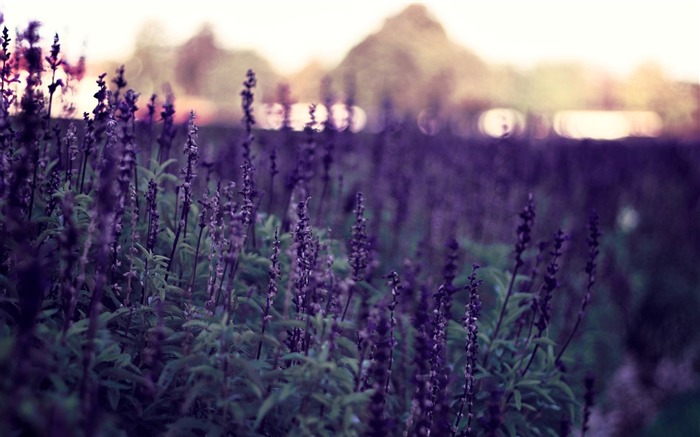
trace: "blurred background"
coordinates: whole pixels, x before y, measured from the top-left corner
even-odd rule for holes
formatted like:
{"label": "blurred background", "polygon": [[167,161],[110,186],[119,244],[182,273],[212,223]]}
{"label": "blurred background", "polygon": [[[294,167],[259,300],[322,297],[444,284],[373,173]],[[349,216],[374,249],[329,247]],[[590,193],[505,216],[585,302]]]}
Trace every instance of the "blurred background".
{"label": "blurred background", "polygon": [[142,2],[128,0],[115,3],[37,0],[0,0],[0,9],[10,30],[32,20],[42,21],[45,38],[57,32],[69,58],[87,57],[87,74],[72,99],[78,109],[91,106],[95,78],[104,71],[111,75],[120,64],[125,64],[128,83],[145,96],[163,93],[167,83],[183,106],[195,108],[201,124],[238,122],[240,118],[237,95],[247,67],[255,69],[259,79],[256,100],[260,127],[279,127],[274,104],[279,101],[278,84],[288,84],[292,101],[299,104],[296,126],[303,127],[309,103],[321,101],[321,80],[328,77],[333,82],[338,103],[351,96],[362,117],[356,129],[377,127],[383,99],[390,95],[396,110],[413,118],[425,132],[433,134],[444,129],[465,137],[475,134],[502,135],[504,127],[512,134],[527,131],[541,137],[551,133],[574,138],[614,139],[630,136],[691,138],[700,136],[700,3],[696,0],[649,1],[513,0],[454,2],[436,0],[414,4],[398,0],[317,2],[196,2],[153,0]]}

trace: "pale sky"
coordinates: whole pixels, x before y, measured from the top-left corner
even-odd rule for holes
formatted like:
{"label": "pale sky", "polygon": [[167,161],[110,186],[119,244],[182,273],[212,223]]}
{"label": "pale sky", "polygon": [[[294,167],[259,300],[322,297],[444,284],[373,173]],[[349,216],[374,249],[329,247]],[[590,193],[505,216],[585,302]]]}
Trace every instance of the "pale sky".
{"label": "pale sky", "polygon": [[[187,40],[205,22],[211,23],[223,47],[255,50],[269,59],[280,73],[291,73],[301,68],[313,58],[331,66],[340,61],[347,51],[369,34],[378,30],[386,17],[397,13],[413,2],[397,0],[289,0],[285,1],[255,0],[138,0],[0,0],[0,11],[5,15],[5,25],[13,31],[33,18],[44,23],[42,33],[48,45],[54,33],[58,31],[64,50],[76,57],[84,52],[89,60],[125,60],[134,44],[136,32],[150,19],[156,18],[165,28],[165,39],[177,43]],[[422,2],[443,25],[452,40],[469,48],[488,61],[511,64],[525,68],[547,61],[580,61],[601,67],[619,75],[626,75],[641,63],[651,61],[660,64],[671,78],[700,82],[700,0],[434,0]]]}

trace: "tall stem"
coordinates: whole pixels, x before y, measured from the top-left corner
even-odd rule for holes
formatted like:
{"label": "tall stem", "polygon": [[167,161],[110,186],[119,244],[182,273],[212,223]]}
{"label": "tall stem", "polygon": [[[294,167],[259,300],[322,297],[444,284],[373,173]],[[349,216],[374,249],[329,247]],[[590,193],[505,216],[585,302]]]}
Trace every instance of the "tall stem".
{"label": "tall stem", "polygon": [[519,264],[516,263],[512,275],[508,289],[499,316],[496,326],[492,335],[489,342],[489,349],[487,349],[482,362],[482,365],[486,365],[493,341],[497,338],[506,310],[508,302],[512,294],[512,292],[519,267]]}

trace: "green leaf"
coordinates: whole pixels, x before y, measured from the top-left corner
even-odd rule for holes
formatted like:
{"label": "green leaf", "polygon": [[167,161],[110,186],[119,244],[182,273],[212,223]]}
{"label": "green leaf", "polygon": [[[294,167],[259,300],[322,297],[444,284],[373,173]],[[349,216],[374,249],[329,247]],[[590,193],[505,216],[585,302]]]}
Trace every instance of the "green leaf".
{"label": "green leaf", "polygon": [[547,337],[542,337],[538,338],[534,338],[531,343],[538,344],[544,348],[544,346],[555,346],[556,342],[553,340]]}
{"label": "green leaf", "polygon": [[352,341],[345,337],[338,337],[336,340],[337,345],[342,349],[344,353],[352,358],[358,358],[358,353],[356,344]]}
{"label": "green leaf", "polygon": [[570,400],[575,401],[576,397],[572,389],[564,382],[560,380],[553,380],[549,381],[549,385],[551,385],[555,387],[560,389],[562,391],[568,396]]}
{"label": "green leaf", "polygon": [[358,360],[355,358],[346,357],[342,357],[338,362],[340,364],[348,366],[355,375],[358,371]]}
{"label": "green leaf", "polygon": [[159,165],[156,171],[156,176],[160,176],[164,173],[166,168],[172,164],[177,163],[177,159],[171,158],[170,158]]}
{"label": "green leaf", "polygon": [[275,392],[268,396],[262,404],[258,410],[253,428],[257,430],[260,424],[267,414],[275,405],[278,401],[279,396],[279,392]]}
{"label": "green leaf", "polygon": [[120,398],[120,393],[119,389],[113,387],[109,387],[107,391],[108,400],[112,408],[115,412],[118,408],[118,406]]}
{"label": "green leaf", "polygon": [[312,393],[311,397],[327,407],[330,407],[332,403],[332,400],[328,394],[316,393]]}
{"label": "green leaf", "polygon": [[513,395],[516,409],[520,411],[522,407],[522,396],[520,391],[516,389],[516,390],[513,391]]}
{"label": "green leaf", "polygon": [[167,363],[161,372],[158,379],[157,384],[161,392],[165,391],[169,386],[177,374],[180,369],[184,366],[184,360],[175,360]]}
{"label": "green leaf", "polygon": [[[506,327],[510,327],[515,325],[515,321],[524,313],[531,310],[528,304],[524,306],[519,306],[509,311],[507,316],[503,319],[502,326]],[[510,301],[509,306],[510,308]]]}
{"label": "green leaf", "polygon": [[[108,368],[102,373],[106,377],[111,377],[118,378],[123,381],[129,381],[145,387],[149,387],[144,377],[137,373],[133,372],[127,368]],[[134,369],[138,371],[135,367]]]}
{"label": "green leaf", "polygon": [[112,363],[124,360],[124,355],[125,355],[130,362],[130,357],[128,354],[122,354],[120,350],[120,344],[112,344],[104,350],[97,355],[95,359],[95,363],[104,363],[102,362]]}
{"label": "green leaf", "polygon": [[542,388],[538,386],[530,386],[531,389],[543,397],[554,406],[556,406],[556,403],[547,390]]}
{"label": "green leaf", "polygon": [[522,403],[521,405],[522,409],[528,410],[534,412],[538,411],[536,407],[535,407],[530,404],[526,403]]}
{"label": "green leaf", "polygon": [[368,391],[363,392],[351,393],[341,397],[340,402],[342,406],[347,406],[355,403],[359,403],[366,402],[369,398],[372,392]]}
{"label": "green leaf", "polygon": [[88,319],[82,319],[72,324],[66,332],[66,337],[70,337],[81,334],[82,333],[87,330],[88,326]]}
{"label": "green leaf", "polygon": [[540,380],[532,379],[522,379],[516,383],[516,387],[527,387],[538,386],[542,383],[541,382]]}

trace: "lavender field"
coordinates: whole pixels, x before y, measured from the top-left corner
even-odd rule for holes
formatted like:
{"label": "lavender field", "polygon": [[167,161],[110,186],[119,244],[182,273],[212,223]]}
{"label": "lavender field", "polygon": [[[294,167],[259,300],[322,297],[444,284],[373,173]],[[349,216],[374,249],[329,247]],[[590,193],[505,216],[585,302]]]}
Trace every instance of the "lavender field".
{"label": "lavender field", "polygon": [[[354,132],[330,121],[309,124],[302,130],[291,129],[289,88],[259,82],[253,69],[235,81],[241,124],[200,126],[198,114],[178,105],[177,94],[144,95],[131,88],[128,68],[86,78],[82,62],[71,63],[62,55],[59,37],[41,38],[39,24],[31,23],[16,35],[2,32],[0,140],[0,436],[624,436],[700,436],[697,419],[700,414],[700,269],[700,142],[669,136],[601,141],[507,133],[500,137],[454,135],[448,128],[430,136],[386,97],[377,132]],[[277,89],[282,118],[280,129],[260,129],[257,89]],[[91,107],[64,108],[64,116],[52,117],[71,82],[82,80],[95,88]],[[330,82],[309,116],[345,104],[352,120],[353,93],[338,102]]]}

